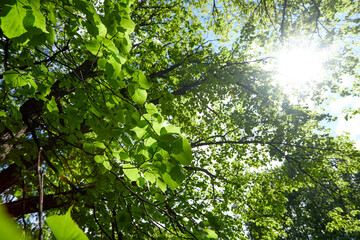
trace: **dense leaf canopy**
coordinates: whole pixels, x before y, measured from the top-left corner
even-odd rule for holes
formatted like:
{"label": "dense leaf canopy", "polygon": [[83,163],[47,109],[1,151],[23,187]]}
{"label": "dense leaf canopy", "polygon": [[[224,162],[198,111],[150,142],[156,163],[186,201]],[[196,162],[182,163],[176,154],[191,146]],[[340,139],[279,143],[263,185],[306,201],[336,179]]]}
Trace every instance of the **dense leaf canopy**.
{"label": "dense leaf canopy", "polygon": [[[10,0],[0,2],[0,51],[1,55],[0,76],[0,192],[3,205],[29,235],[37,236],[41,231],[45,238],[53,234],[58,239],[86,239],[79,226],[90,239],[359,239],[360,198],[359,191],[360,154],[347,135],[335,138],[319,124],[334,119],[306,106],[304,98],[311,98],[315,105],[320,105],[330,90],[345,95],[358,94],[357,84],[351,89],[342,88],[340,79],[345,73],[357,80],[357,58],[353,41],[359,32],[359,8],[356,1],[334,0],[319,1],[225,0],[146,0],[92,0]],[[274,72],[268,69],[275,51],[289,44],[298,37],[325,49],[338,43],[338,54],[328,61],[328,77],[293,101],[274,80]],[[36,218],[43,213],[47,219],[43,226]]]}

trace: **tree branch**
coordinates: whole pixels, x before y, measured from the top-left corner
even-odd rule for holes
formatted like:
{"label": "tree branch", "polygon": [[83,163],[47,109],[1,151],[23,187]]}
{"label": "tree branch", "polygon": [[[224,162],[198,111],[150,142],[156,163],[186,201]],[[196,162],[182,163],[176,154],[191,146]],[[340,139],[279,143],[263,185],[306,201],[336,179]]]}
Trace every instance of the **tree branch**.
{"label": "tree branch", "polygon": [[231,144],[249,144],[253,143],[260,144],[268,144],[272,142],[254,141],[243,141],[239,140],[241,141],[223,141],[213,142],[197,143],[192,143],[191,146],[194,147],[206,146],[213,145]]}
{"label": "tree branch", "polygon": [[[52,55],[51,56],[47,56],[47,58],[39,61],[34,62],[33,65],[39,65],[42,63],[46,63],[52,61],[56,59],[56,56],[65,51],[69,49],[68,43],[69,45],[70,40],[69,40],[66,46],[65,46],[61,49],[56,52]],[[7,52],[8,45],[5,45],[4,51],[5,49],[4,64],[4,69],[5,71],[8,70],[7,62],[8,54],[8,50]],[[23,65],[25,66],[19,66],[14,68],[20,70],[24,70],[30,67],[28,66],[30,65]],[[3,74],[0,74],[0,79],[4,78],[3,77]],[[45,55],[44,52],[43,54]],[[59,63],[61,64],[60,61]]]}
{"label": "tree branch", "polygon": [[[39,122],[35,121],[43,112],[44,100],[36,100],[32,98],[26,101],[20,108],[20,111],[23,117],[23,119],[26,118],[32,128],[36,129],[39,125]],[[19,138],[26,134],[32,133],[31,132],[26,123],[24,126],[18,133],[14,134],[8,129],[6,128],[1,132],[0,137],[0,143],[2,143],[2,147],[5,152],[0,154],[0,161],[5,159],[7,155],[13,148],[14,144],[10,142],[15,138]],[[94,76],[97,74],[94,70],[96,66],[94,62],[90,60],[86,60],[85,62],[75,69],[69,74],[71,77],[75,77],[82,81],[86,79]],[[62,97],[74,91],[75,89],[74,87],[66,88],[60,88],[60,82],[62,81],[58,81],[51,87],[51,91],[47,98],[50,99],[54,96],[57,101]]]}
{"label": "tree branch", "polygon": [[[16,201],[11,202],[3,204],[1,205],[5,206],[9,214],[15,218],[23,216],[25,214],[34,213],[39,212],[39,196],[33,196],[35,197],[30,197]],[[55,194],[45,195],[43,201],[43,209],[44,211],[49,210],[54,208],[58,208],[64,206],[71,201],[69,200],[71,199],[65,199],[64,201],[64,196],[66,196],[74,194],[76,192],[73,190],[71,191],[65,192],[57,194]]]}
{"label": "tree branch", "polygon": [[18,182],[19,182],[19,178],[21,175],[21,169],[18,165],[14,164],[12,164],[0,172],[0,194]]}
{"label": "tree branch", "polygon": [[[214,110],[208,106],[206,106],[207,108],[208,109],[217,116],[219,117],[219,114]],[[199,95],[200,94],[196,94],[196,97],[202,102],[206,104],[206,101],[203,100]]]}
{"label": "tree branch", "polygon": [[[10,40],[6,37],[5,37],[6,39],[4,49],[4,56],[3,63],[5,72],[6,71],[8,70],[8,62],[7,64],[9,51]],[[0,77],[1,79],[2,77],[2,76]]]}
{"label": "tree branch", "polygon": [[164,78],[166,74],[172,71],[180,66],[184,63],[191,57],[196,53],[196,51],[203,45],[199,45],[196,49],[193,50],[194,52],[190,54],[189,54],[180,62],[176,64],[175,64],[168,68],[160,71],[158,72],[152,73],[148,76],[151,78],[157,77],[161,77]]}
{"label": "tree branch", "polygon": [[99,227],[101,232],[105,234],[108,239],[114,239],[110,237],[111,236],[107,234],[107,233],[98,221],[97,217],[96,216],[96,211],[95,204],[93,208],[94,219],[95,221]]}
{"label": "tree branch", "polygon": [[266,4],[266,0],[262,0],[262,1],[264,4],[265,11],[267,15],[267,16],[269,19],[274,28],[275,28],[275,25],[273,21],[272,20],[270,15]]}
{"label": "tree branch", "polygon": [[212,178],[216,179],[217,177],[217,176],[211,173],[206,169],[204,169],[199,167],[187,166],[182,167],[186,169],[186,170],[193,171],[199,171],[203,172]]}
{"label": "tree branch", "polygon": [[284,36],[284,29],[285,17],[287,4],[287,0],[284,0],[284,4],[282,12],[282,20],[280,30],[281,36],[281,40]]}
{"label": "tree branch", "polygon": [[[179,89],[177,90],[172,92],[172,94],[176,96],[177,95],[185,95],[187,92],[188,91],[195,87],[200,85],[208,79],[204,78],[203,79],[193,82],[189,84],[185,85]],[[159,99],[161,98],[158,98],[151,101],[155,105],[159,103]]]}
{"label": "tree branch", "polygon": [[39,184],[39,217],[39,240],[42,240],[43,238],[42,229],[43,231],[43,223],[42,219],[43,211],[43,202],[44,198],[43,193],[43,174],[41,168],[41,157],[42,147],[39,148],[38,156],[37,169]]}
{"label": "tree branch", "polygon": [[336,194],[340,196],[342,195],[335,190],[329,187],[324,185],[322,182],[318,181],[310,174],[306,171],[305,171],[301,165],[301,162],[293,157],[286,154],[277,147],[271,144],[269,145],[274,148],[277,151],[283,156],[287,159],[293,162],[297,163],[298,169],[307,176],[315,183],[319,184],[321,186],[325,189],[327,189]]}
{"label": "tree branch", "polygon": [[[201,139],[197,141],[194,143],[192,144],[197,144],[206,140],[214,138],[224,138],[230,133],[235,131],[239,129],[240,127],[233,129],[228,131],[221,135],[220,134],[211,136],[206,138],[207,139]],[[251,136],[247,136],[242,139],[248,138]]]}
{"label": "tree branch", "polygon": [[[201,143],[199,142],[191,143],[191,146],[194,147],[206,146],[213,145],[232,144],[253,144],[280,145],[294,147],[303,149],[322,150],[338,152],[341,152],[341,150],[330,148],[324,148],[309,146],[302,146],[294,144],[281,142],[262,141],[260,140],[250,140],[248,141],[240,140],[238,141],[227,141],[209,142]],[[246,136],[245,138],[242,139],[246,139]]]}

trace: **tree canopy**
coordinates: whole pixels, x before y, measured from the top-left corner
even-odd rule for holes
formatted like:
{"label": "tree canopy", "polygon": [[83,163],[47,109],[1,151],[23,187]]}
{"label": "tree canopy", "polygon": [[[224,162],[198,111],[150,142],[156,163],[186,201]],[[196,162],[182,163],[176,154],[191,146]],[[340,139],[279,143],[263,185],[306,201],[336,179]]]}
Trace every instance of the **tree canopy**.
{"label": "tree canopy", "polygon": [[[241,0],[137,0],[58,0],[10,0],[0,2],[0,87],[0,189],[2,205],[28,235],[50,237],[50,233],[59,239],[359,239],[360,197],[360,153],[348,136],[333,137],[320,123],[336,119],[306,105],[304,98],[310,98],[318,107],[331,91],[342,95],[359,95],[359,81],[349,90],[341,86],[341,75],[350,75],[358,81],[356,43],[360,27],[358,2],[350,0],[303,1]],[[328,77],[294,100],[275,82],[275,73],[267,67],[273,60],[273,53],[300,37],[324,49],[338,43],[338,52],[327,64]]]}

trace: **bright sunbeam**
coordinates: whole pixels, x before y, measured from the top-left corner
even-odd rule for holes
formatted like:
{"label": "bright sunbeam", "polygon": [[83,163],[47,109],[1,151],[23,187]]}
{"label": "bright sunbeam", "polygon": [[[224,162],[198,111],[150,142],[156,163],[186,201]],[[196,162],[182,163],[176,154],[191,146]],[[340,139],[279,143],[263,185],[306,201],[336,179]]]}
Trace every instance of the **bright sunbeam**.
{"label": "bright sunbeam", "polygon": [[311,48],[300,47],[296,47],[296,48],[281,50],[277,58],[277,74],[276,78],[279,84],[286,88],[298,89],[303,88],[307,85],[315,82],[319,82],[324,75],[324,71],[323,64],[325,60],[325,54],[321,52]]}

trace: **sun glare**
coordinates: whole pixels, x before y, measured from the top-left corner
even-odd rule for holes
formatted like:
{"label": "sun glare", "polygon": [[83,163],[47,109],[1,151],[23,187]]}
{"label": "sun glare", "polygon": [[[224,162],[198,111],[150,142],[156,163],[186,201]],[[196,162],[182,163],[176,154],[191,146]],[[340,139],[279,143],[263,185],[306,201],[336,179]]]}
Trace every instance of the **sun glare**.
{"label": "sun glare", "polygon": [[276,78],[279,84],[286,88],[298,89],[303,88],[307,85],[310,85],[315,82],[319,82],[324,75],[324,71],[323,64],[325,60],[325,57],[323,53],[314,49],[310,48],[300,47],[289,49],[280,51],[277,58],[277,74]]}

